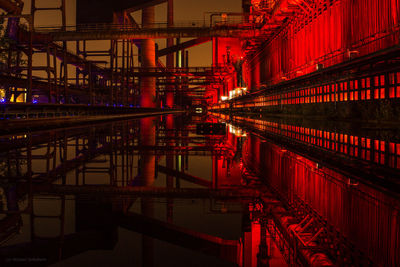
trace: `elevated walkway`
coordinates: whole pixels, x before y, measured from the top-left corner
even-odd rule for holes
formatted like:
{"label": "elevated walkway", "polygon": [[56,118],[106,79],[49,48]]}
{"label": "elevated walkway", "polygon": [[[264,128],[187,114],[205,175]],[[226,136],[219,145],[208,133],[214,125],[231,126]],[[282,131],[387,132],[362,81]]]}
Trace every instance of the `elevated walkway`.
{"label": "elevated walkway", "polygon": [[194,23],[191,25],[168,27],[164,24],[156,24],[150,28],[139,28],[129,25],[107,24],[79,25],[66,27],[65,31],[59,28],[49,27],[40,27],[35,29],[36,33],[40,33],[42,38],[48,41],[71,41],[94,40],[116,40],[139,39],[153,39],[176,38],[214,37],[247,38],[255,38],[261,35],[261,31],[254,25],[238,24],[219,24],[211,26],[201,25]]}
{"label": "elevated walkway", "polygon": [[[161,77],[175,76],[186,77],[208,77],[223,76],[228,75],[233,73],[233,68],[223,67],[202,67],[168,68],[163,69],[159,68],[150,68],[135,67],[125,70],[131,74],[129,75],[144,77],[142,76]],[[118,73],[114,74],[118,76]]]}

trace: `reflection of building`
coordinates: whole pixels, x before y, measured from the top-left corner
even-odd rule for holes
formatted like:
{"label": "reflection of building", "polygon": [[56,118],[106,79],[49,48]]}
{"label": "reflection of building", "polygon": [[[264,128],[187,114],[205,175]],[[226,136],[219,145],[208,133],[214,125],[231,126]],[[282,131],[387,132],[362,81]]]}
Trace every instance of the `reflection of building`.
{"label": "reflection of building", "polygon": [[[375,154],[389,162],[398,157],[389,149],[378,151],[380,147],[368,148],[372,158],[355,158],[355,141],[364,138],[353,134],[336,132],[339,141],[332,146],[338,149],[333,157],[309,159],[314,155],[327,150],[325,146],[333,134],[319,134],[319,129],[306,128],[285,123],[234,116],[226,119],[231,120],[224,135],[197,134],[190,118],[169,116],[160,120],[155,118],[76,127],[67,130],[53,130],[14,137],[10,135],[1,138],[0,154],[8,156],[3,160],[20,164],[7,179],[1,178],[7,195],[7,206],[3,205],[3,214],[14,211],[0,219],[0,230],[7,226],[8,231],[1,231],[0,237],[4,240],[17,233],[22,227],[33,225],[31,235],[20,245],[0,247],[0,255],[45,255],[52,263],[89,250],[114,248],[120,237],[117,232],[118,227],[144,234],[143,244],[144,252],[143,257],[151,261],[157,256],[153,237],[175,245],[196,250],[234,262],[244,267],[283,261],[278,249],[286,256],[301,262],[324,262],[330,266],[334,262],[355,259],[360,262],[373,262],[378,259],[388,263],[397,260],[399,256],[377,248],[370,258],[361,256],[359,243],[366,234],[343,240],[343,235],[352,231],[357,225],[347,221],[358,222],[360,218],[368,223],[363,231],[375,231],[382,238],[390,240],[392,233],[386,231],[384,225],[377,227],[367,219],[370,210],[355,213],[353,208],[346,205],[337,206],[337,200],[343,203],[352,198],[352,204],[362,208],[368,200],[362,196],[379,195],[373,187],[342,173],[353,160],[375,160]],[[208,210],[204,216],[218,215],[232,223],[230,215],[242,222],[239,239],[220,238],[190,225],[178,228],[182,199],[212,199],[199,210]],[[394,232],[399,226],[389,220],[394,210],[383,201],[378,201],[368,209],[382,210],[379,218],[388,222]],[[217,118],[197,117],[195,123],[207,122],[217,123]],[[327,221],[336,228],[330,228],[323,217],[317,215],[315,211],[336,219]],[[334,257],[331,252],[333,242],[342,253]],[[383,164],[378,170],[381,175],[387,173],[387,165]],[[157,219],[159,209],[164,211],[165,221]],[[340,165],[340,169],[326,167],[328,163]],[[361,176],[364,170],[352,169]],[[345,163],[338,161],[343,157],[347,157]],[[69,230],[72,222],[75,226],[74,231]],[[140,207],[141,214],[132,212]],[[378,143],[369,137],[369,143]],[[390,196],[381,194],[386,201]],[[264,185],[263,181],[269,182],[270,187]],[[28,199],[23,206],[21,199]],[[358,151],[362,152],[362,141]],[[30,192],[29,180],[33,186]],[[374,244],[374,239],[367,244]]]}

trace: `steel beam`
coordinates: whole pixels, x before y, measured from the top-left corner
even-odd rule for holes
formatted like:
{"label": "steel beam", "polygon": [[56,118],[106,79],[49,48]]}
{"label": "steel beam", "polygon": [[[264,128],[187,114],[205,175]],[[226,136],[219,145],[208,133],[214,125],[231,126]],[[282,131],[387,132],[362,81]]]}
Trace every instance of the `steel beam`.
{"label": "steel beam", "polygon": [[[248,29],[244,28],[225,26],[220,27],[185,27],[163,28],[158,28],[122,29],[115,28],[107,29],[90,29],[83,31],[77,31],[73,30],[69,31],[51,31],[43,30],[44,33],[41,38],[45,41],[60,41],[105,40],[140,39],[154,39],[177,38],[185,38],[206,37],[210,38],[215,37],[246,38],[255,38],[261,35],[260,31],[253,28]],[[36,30],[40,33],[40,28]]]}
{"label": "steel beam", "polygon": [[198,38],[181,43],[178,45],[176,45],[162,49],[158,51],[158,55],[159,57],[168,55],[179,51],[205,43],[211,41],[211,38],[205,37],[200,37],[202,38]]}
{"label": "steel beam", "polygon": [[[231,189],[212,189],[204,188],[206,189],[192,188],[171,188],[148,186],[134,186],[122,187],[106,185],[88,185],[82,186],[47,184],[34,184],[33,189],[35,193],[52,194],[83,195],[88,195],[101,197],[110,196],[142,197],[160,197],[162,198],[167,197],[187,199],[205,199],[209,198],[218,199],[231,199],[252,198],[267,197],[265,193],[254,189],[239,189],[235,188]],[[81,160],[77,160],[67,169],[73,170],[80,164]]]}

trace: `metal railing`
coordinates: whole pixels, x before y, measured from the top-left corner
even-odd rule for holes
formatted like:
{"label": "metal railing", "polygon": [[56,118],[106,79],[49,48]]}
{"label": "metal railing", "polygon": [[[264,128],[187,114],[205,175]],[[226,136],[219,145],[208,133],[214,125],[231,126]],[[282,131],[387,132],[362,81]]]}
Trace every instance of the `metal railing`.
{"label": "metal railing", "polygon": [[133,31],[143,29],[173,29],[192,28],[196,29],[201,28],[216,28],[220,27],[245,28],[254,28],[257,26],[250,24],[246,23],[245,18],[239,17],[241,18],[225,19],[207,20],[179,21],[174,23],[174,26],[168,26],[167,22],[157,22],[152,24],[148,24],[144,27],[141,25],[123,24],[101,23],[88,24],[68,25],[64,27],[60,25],[40,26],[35,27],[35,32],[41,33],[62,32],[82,32],[105,31]]}

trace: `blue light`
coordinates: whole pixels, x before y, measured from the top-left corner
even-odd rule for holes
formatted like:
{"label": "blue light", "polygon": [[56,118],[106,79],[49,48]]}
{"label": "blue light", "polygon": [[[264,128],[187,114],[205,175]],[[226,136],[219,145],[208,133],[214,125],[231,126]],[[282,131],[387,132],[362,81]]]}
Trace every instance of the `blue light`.
{"label": "blue light", "polygon": [[0,103],[5,103],[6,101],[6,99],[5,98],[1,98],[0,101]]}
{"label": "blue light", "polygon": [[131,104],[130,107],[131,108],[134,106]]}
{"label": "blue light", "polygon": [[32,102],[33,104],[37,104],[38,102],[38,100],[37,99],[33,99]]}

